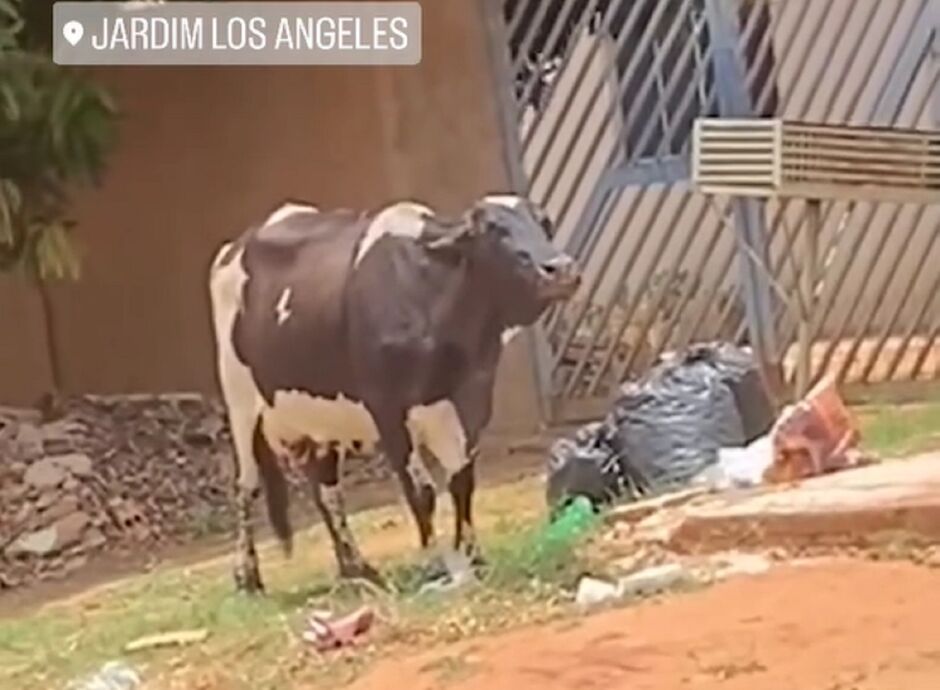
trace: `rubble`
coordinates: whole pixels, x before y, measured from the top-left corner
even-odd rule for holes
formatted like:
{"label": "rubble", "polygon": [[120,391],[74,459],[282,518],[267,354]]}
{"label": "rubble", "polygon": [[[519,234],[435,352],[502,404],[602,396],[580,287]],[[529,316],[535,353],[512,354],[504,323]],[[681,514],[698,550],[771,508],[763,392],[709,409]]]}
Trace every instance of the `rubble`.
{"label": "rubble", "polygon": [[52,460],[47,458],[36,462],[28,467],[25,473],[24,478],[25,483],[30,486],[38,489],[51,488],[55,488],[64,482],[67,476],[67,471],[63,469]]}
{"label": "rubble", "polygon": [[[59,418],[45,421],[37,411],[0,408],[0,589],[66,576],[103,553],[151,553],[162,546],[186,542],[212,531],[229,531],[234,524],[230,498],[232,479],[231,440],[221,401],[188,394],[98,397],[84,396],[64,400]],[[388,477],[388,469],[378,460],[350,458],[346,468],[351,486]],[[305,492],[293,501],[296,510],[313,513],[314,509]]]}

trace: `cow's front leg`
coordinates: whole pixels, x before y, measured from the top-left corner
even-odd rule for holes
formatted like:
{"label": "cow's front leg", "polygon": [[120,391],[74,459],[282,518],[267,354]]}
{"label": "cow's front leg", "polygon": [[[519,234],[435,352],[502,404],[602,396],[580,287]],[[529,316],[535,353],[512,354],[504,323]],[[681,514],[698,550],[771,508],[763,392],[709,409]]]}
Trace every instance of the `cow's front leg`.
{"label": "cow's front leg", "polygon": [[428,447],[444,468],[455,511],[454,549],[478,565],[482,563],[473,528],[472,504],[475,487],[474,461],[476,456],[476,433],[471,434],[469,438],[456,407],[450,402],[436,405],[423,420],[424,434]]}
{"label": "cow's front leg", "polygon": [[484,561],[477,542],[473,525],[473,498],[475,490],[475,461],[479,450],[475,448],[469,450],[466,454],[466,463],[455,472],[449,479],[449,487],[455,509],[454,549],[469,560],[473,566],[482,566]]}
{"label": "cow's front leg", "polygon": [[341,484],[341,467],[340,456],[336,449],[331,448],[321,457],[315,459],[311,464],[313,469],[312,478],[315,501],[332,541],[339,571],[341,577],[353,579],[363,579],[382,584],[382,579],[377,570],[365,561],[361,553],[348,524]]}
{"label": "cow's front leg", "polygon": [[399,480],[404,496],[412,514],[417,528],[421,548],[426,552],[434,547],[434,536],[433,515],[435,510],[436,496],[433,484],[417,448],[412,448],[411,440],[403,418],[393,421],[387,421],[381,425],[382,444],[385,456]]}

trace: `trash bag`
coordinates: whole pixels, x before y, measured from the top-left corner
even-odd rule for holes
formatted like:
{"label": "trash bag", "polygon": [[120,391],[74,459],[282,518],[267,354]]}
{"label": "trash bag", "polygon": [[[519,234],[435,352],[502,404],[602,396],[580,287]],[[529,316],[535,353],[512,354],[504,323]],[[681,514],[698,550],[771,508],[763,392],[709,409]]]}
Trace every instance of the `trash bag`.
{"label": "trash bag", "polygon": [[625,384],[605,419],[583,426],[571,437],[557,440],[550,450],[547,493],[548,502],[553,511],[563,507],[572,497],[585,496],[597,507],[616,501],[634,500],[656,493],[689,485],[718,462],[720,448],[742,448],[768,433],[774,422],[773,406],[763,386],[759,370],[749,351],[724,343],[699,344],[655,366],[640,382]]}
{"label": "trash bag", "polygon": [[579,497],[587,498],[596,509],[629,495],[642,495],[643,487],[628,463],[615,452],[611,445],[611,439],[615,431],[606,420],[585,425],[576,431],[573,437],[559,439],[552,446],[549,453],[546,498],[553,517],[559,515],[571,502]]}
{"label": "trash bag", "polygon": [[718,452],[721,447],[745,446],[746,438],[734,393],[726,381],[729,373],[741,369],[728,357],[723,366],[716,365],[715,348],[699,347],[690,350],[682,356],[657,366],[643,382],[624,386],[610,414],[616,432],[610,444],[617,455],[628,459],[634,473],[657,492],[687,485],[693,478],[718,461]]}
{"label": "trash bag", "polygon": [[765,388],[759,367],[749,350],[737,347],[729,343],[720,342],[697,345],[690,348],[690,353],[693,357],[706,360],[720,373],[722,380],[731,390],[741,420],[745,443],[749,444],[769,432],[775,421],[775,415],[773,403]]}

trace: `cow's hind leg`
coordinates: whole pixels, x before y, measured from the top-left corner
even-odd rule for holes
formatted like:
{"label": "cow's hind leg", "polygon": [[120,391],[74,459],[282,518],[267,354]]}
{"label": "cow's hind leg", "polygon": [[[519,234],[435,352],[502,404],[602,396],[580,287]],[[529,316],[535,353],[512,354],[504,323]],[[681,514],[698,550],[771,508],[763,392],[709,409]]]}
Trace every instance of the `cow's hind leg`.
{"label": "cow's hind leg", "polygon": [[382,580],[377,570],[365,561],[361,553],[348,524],[341,485],[341,464],[339,452],[334,448],[329,448],[320,458],[313,458],[311,463],[313,488],[315,501],[332,541],[339,571],[341,577],[355,579],[366,579],[381,585]]}
{"label": "cow's hind leg", "polygon": [[245,411],[231,410],[229,416],[237,464],[237,471],[235,483],[236,537],[235,565],[233,574],[237,590],[249,593],[259,593],[265,591],[261,578],[254,536],[255,503],[260,493],[258,469],[254,454],[253,439],[258,417]]}

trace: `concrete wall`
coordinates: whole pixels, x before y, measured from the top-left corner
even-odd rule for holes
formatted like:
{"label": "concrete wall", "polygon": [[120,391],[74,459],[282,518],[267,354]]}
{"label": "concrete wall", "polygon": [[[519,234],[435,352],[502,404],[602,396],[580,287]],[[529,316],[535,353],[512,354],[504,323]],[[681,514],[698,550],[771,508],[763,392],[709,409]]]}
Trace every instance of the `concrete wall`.
{"label": "concrete wall", "polygon": [[[53,288],[52,300],[65,392],[117,393],[182,390],[216,391],[206,274],[213,250],[285,197],[302,198],[321,206],[374,207],[399,197],[412,197],[452,211],[487,191],[507,188],[482,12],[475,2],[423,1],[424,46],[422,64],[413,68],[114,68],[97,70],[94,76],[111,89],[122,111],[121,139],[102,188],[77,196],[74,211],[84,259],[82,281]],[[0,367],[0,403],[30,403],[50,386],[50,377],[40,300],[31,289],[9,278],[0,282]],[[530,414],[531,381],[523,375],[501,379],[499,426],[510,426]],[[508,367],[524,375],[529,367]]]}

